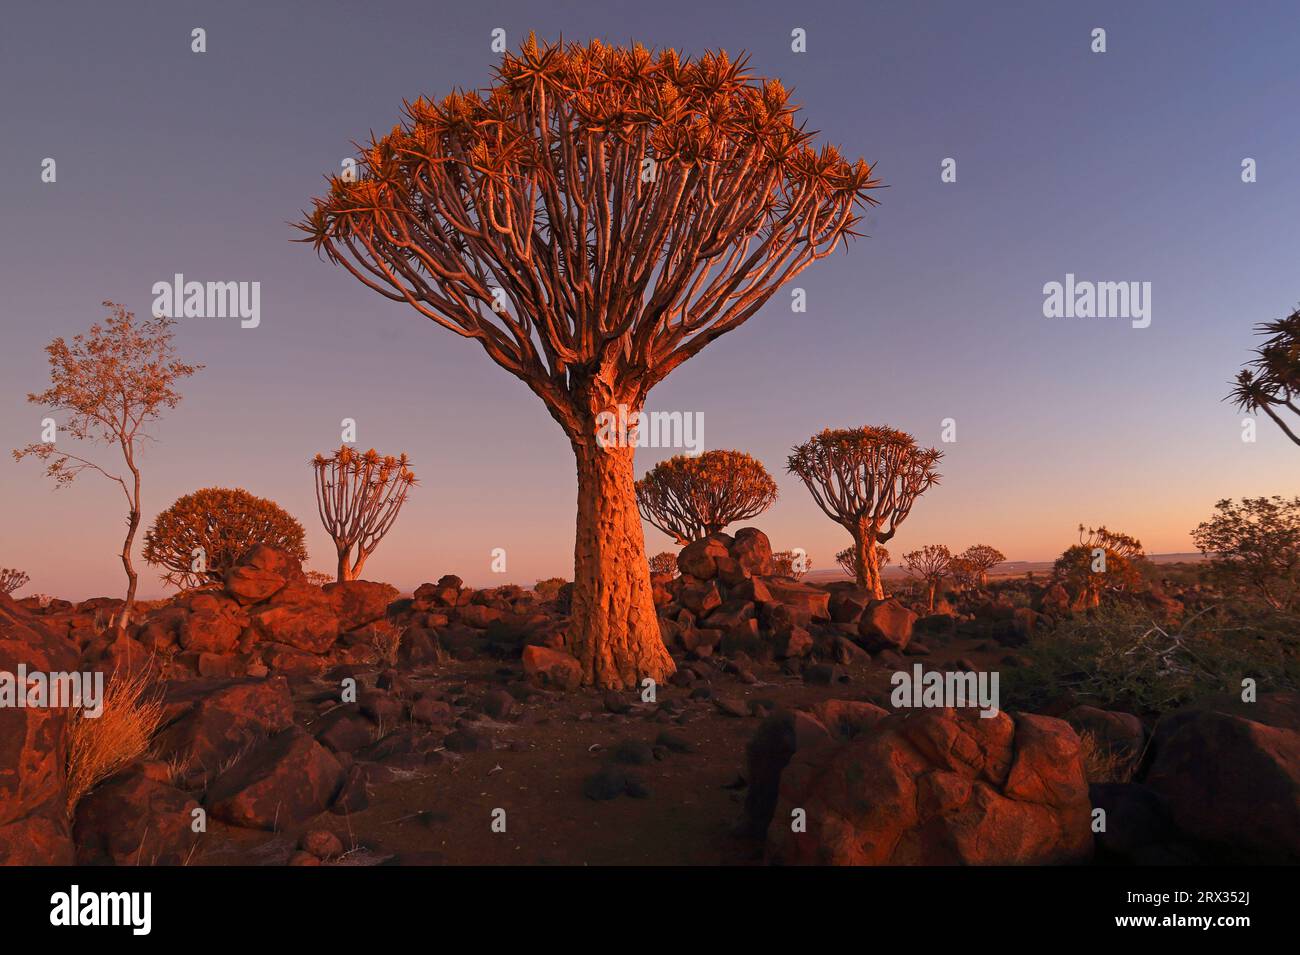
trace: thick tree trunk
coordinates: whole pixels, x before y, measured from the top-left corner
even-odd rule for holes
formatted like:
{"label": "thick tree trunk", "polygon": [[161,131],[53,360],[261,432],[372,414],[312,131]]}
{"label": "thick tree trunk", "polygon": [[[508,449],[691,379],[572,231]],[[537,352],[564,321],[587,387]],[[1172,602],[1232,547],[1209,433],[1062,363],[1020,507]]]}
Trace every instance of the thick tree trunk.
{"label": "thick tree trunk", "polygon": [[935,599],[937,586],[936,581],[931,580],[927,582],[928,602],[928,607],[931,612],[933,612],[935,607]]}
{"label": "thick tree trunk", "polygon": [[884,599],[884,593],[879,568],[879,563],[876,545],[876,529],[867,523],[854,529],[855,562],[857,585],[869,591],[874,599]]}
{"label": "thick tree trunk", "polygon": [[337,574],[337,582],[349,581],[355,579],[355,572],[350,559],[350,554],[351,548],[338,551]]}
{"label": "thick tree trunk", "polygon": [[620,689],[637,687],[646,676],[662,684],[676,669],[663,642],[653,601],[643,530],[634,492],[633,447],[600,447],[591,433],[571,435],[577,461],[578,492],[574,582],[569,648],[582,665],[584,684]]}

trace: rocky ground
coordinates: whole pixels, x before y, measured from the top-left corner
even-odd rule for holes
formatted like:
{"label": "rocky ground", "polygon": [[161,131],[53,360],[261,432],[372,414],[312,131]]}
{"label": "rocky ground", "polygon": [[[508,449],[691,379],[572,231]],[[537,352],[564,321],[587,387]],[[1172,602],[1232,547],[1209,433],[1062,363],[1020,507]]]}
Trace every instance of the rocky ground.
{"label": "rocky ground", "polygon": [[[567,593],[549,601],[517,587],[475,592],[448,575],[402,600],[392,586],[364,581],[311,586],[294,560],[258,547],[217,586],[155,607],[120,637],[106,625],[117,601],[38,604],[0,597],[0,669],[147,671],[164,703],[163,725],[150,752],[64,811],[64,713],[34,709],[0,709],[0,861],[141,864],[853,864],[1294,861],[1300,858],[1300,699],[1277,693],[1252,705],[1193,709],[1159,720],[1062,702],[1048,713],[1002,712],[984,719],[974,709],[894,709],[889,678],[897,670],[1002,671],[1022,665],[1021,647],[1072,605],[1060,587],[1035,593],[1031,608],[977,592],[922,618],[898,600],[874,601],[850,584],[811,585],[771,575],[771,548],[761,531],[746,529],[689,545],[679,556],[680,575],[654,577],[663,635],[679,672],[652,693],[580,689],[577,662],[565,652]],[[1081,732],[1132,769],[1122,782],[1091,781]]]}

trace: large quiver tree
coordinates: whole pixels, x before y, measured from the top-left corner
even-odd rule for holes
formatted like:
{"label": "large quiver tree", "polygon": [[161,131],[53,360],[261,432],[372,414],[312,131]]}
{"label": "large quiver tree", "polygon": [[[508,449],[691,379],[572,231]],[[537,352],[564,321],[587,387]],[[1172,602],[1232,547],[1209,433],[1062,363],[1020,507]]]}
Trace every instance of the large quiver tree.
{"label": "large quiver tree", "polygon": [[823,512],[850,532],[854,540],[856,581],[877,599],[884,597],[877,546],[892,539],[898,526],[906,519],[917,497],[941,479],[934,467],[943,454],[938,450],[920,448],[911,435],[882,425],[855,429],[825,430],[791,452],[787,468],[802,479]]}
{"label": "large quiver tree", "polygon": [[336,177],[301,225],[318,250],[382,296],[408,304],[436,324],[479,342],[490,357],[535,392],[567,435],[577,459],[578,499],[571,646],[589,683],[618,688],[668,676],[675,669],[659,635],[634,488],[633,443],[597,441],[609,417],[623,411],[634,421],[652,387],[706,345],[746,321],[783,285],[850,235],[876,183],[865,161],[849,162],[832,148],[814,149],[780,82],[759,80],[723,52],[690,61],[675,52],[591,44],[538,44],[531,36],[517,55],[505,54],[491,89],[408,103],[406,122],[364,149],[355,180]]}

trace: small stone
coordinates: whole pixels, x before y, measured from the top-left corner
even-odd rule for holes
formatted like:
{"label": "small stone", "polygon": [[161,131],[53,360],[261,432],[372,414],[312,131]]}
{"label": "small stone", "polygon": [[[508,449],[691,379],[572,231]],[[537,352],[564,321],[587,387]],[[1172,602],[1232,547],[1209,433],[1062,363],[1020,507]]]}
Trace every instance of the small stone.
{"label": "small stone", "polygon": [[300,848],[322,860],[329,860],[342,855],[344,848],[342,843],[338,836],[327,830],[316,829],[307,832],[301,837]]}

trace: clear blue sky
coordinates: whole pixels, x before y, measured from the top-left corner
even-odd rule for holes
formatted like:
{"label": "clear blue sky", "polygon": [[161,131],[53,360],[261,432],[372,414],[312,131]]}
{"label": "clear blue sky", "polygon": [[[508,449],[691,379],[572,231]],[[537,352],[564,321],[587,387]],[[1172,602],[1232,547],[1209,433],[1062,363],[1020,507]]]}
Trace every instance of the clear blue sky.
{"label": "clear blue sky", "polygon": [[[172,277],[262,282],[262,327],[190,319],[177,332],[183,356],[206,365],[146,453],[145,520],[183,493],[207,485],[239,485],[277,500],[305,523],[316,568],[333,564],[315,513],[307,459],[338,444],[340,418],[357,418],[362,446],[410,453],[423,482],[366,573],[407,587],[452,571],[479,585],[571,574],[574,480],[569,445],[535,397],[470,344],[377,296],[291,240],[293,221],[356,141],[398,121],[402,99],[490,82],[492,29],[503,27],[513,48],[531,28],[542,36],[749,51],[756,72],[783,78],[821,138],[873,161],[886,184],[861,241],[800,277],[809,310],[792,315],[785,296],[678,370],[652,394],[651,408],[703,412],[706,445],[753,452],[778,477],[782,499],[759,521],[780,548],[803,546],[822,568],[848,540],[783,468],[788,448],[822,427],[888,423],[936,444],[944,417],[958,421],[940,485],[919,502],[891,549],[990,542],[1015,559],[1050,559],[1070,543],[1079,521],[1124,529],[1156,552],[1192,550],[1187,533],[1222,497],[1295,492],[1300,452],[1264,421],[1255,445],[1241,443],[1239,417],[1221,398],[1253,343],[1252,324],[1279,317],[1300,301],[1300,132],[1294,119],[1300,88],[1295,62],[1300,6],[1290,3],[910,3],[486,2],[7,4],[0,49],[0,445],[8,449],[38,438],[41,412],[23,397],[45,386],[44,344],[101,318],[103,298],[148,313],[152,283]],[[38,590],[74,597],[120,592],[121,491],[92,476],[54,493],[35,462],[0,462],[0,565],[25,567]],[[1069,273],[1088,280],[1152,282],[1153,324],[1043,318],[1042,286]],[[507,548],[505,577],[488,572],[492,548]],[[191,28],[207,29],[207,53],[190,52]],[[1092,28],[1106,28],[1108,52],[1089,52]],[[1241,183],[1242,158],[1257,159],[1259,182]],[[40,182],[42,158],[56,158],[58,183]],[[939,181],[943,158],[957,159],[958,182]],[[790,51],[792,29],[807,30],[807,53]],[[639,472],[671,452],[640,452]],[[651,529],[652,552],[669,542]]]}

